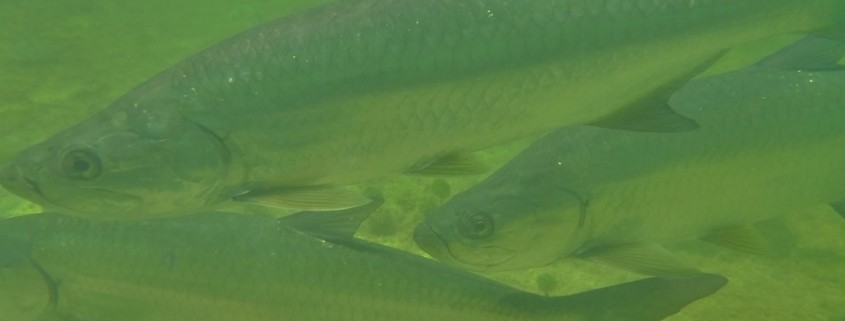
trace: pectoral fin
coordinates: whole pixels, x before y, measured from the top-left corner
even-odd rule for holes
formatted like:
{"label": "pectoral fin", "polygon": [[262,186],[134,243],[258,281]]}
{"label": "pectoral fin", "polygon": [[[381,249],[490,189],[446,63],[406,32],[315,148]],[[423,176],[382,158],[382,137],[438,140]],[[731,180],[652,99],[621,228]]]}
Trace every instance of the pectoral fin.
{"label": "pectoral fin", "polygon": [[431,160],[424,161],[419,163],[410,169],[407,173],[420,175],[443,176],[451,176],[474,175],[486,173],[490,170],[488,165],[474,154],[470,153],[453,153]]}
{"label": "pectoral fin", "polygon": [[735,227],[722,228],[714,231],[701,239],[710,243],[729,248],[737,251],[760,255],[766,255],[771,253],[767,243],[754,228],[746,226],[737,226]]}
{"label": "pectoral fin", "polygon": [[372,200],[360,194],[340,187],[317,186],[309,187],[279,188],[256,192],[252,192],[235,197],[235,200],[271,207],[313,211],[330,211],[348,209],[364,205],[369,203]]}
{"label": "pectoral fin", "polygon": [[374,211],[383,204],[383,199],[379,197],[374,197],[370,203],[359,207],[336,211],[324,211],[316,212],[308,211],[296,213],[279,219],[279,223],[326,240],[347,239],[352,237],[364,220]]}
{"label": "pectoral fin", "polygon": [[596,247],[580,252],[577,256],[583,259],[596,262],[642,274],[655,276],[668,277],[688,277],[702,274],[703,273],[694,268],[688,266],[676,259],[665,249],[659,246],[652,244],[637,244],[621,244],[617,245]]}

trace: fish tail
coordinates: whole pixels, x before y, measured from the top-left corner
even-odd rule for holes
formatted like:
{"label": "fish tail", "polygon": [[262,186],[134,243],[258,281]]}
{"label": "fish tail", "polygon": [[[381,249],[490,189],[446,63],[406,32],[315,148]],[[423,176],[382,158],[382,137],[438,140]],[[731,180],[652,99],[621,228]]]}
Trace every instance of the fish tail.
{"label": "fish tail", "polygon": [[599,321],[614,320],[637,321],[654,321],[661,320],[680,311],[684,307],[691,303],[714,293],[728,283],[724,277],[712,274],[703,275],[689,278],[650,278],[561,297],[546,297],[530,294],[516,295],[506,300],[530,312],[543,314],[545,320],[563,320],[569,318],[574,314],[579,316],[578,320]]}

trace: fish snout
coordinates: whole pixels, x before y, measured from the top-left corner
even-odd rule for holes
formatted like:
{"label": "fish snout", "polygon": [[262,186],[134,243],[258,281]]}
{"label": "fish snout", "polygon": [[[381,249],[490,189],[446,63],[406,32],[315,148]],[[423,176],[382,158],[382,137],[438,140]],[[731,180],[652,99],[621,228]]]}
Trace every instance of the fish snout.
{"label": "fish snout", "polygon": [[28,198],[41,195],[40,190],[33,180],[29,179],[18,166],[13,163],[12,164],[8,164],[0,168],[0,184],[5,188],[11,192],[22,197]]}
{"label": "fish snout", "polygon": [[434,229],[429,226],[430,225],[422,221],[415,229],[413,233],[413,238],[418,247],[436,259],[441,260],[444,256],[448,254],[447,244]]}

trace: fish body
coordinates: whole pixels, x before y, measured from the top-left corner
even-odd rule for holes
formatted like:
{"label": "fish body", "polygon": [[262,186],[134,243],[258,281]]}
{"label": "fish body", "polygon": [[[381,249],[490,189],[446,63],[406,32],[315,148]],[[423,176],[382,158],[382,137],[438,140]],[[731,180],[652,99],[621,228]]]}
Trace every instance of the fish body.
{"label": "fish body", "polygon": [[[10,190],[50,209],[88,217],[131,218],[171,216],[207,208],[228,200],[266,197],[289,200],[295,208],[306,200],[326,199],[326,209],[352,207],[357,200],[331,202],[333,197],[314,192],[404,172],[421,172],[445,158],[562,126],[607,121],[635,113],[639,101],[692,76],[733,46],[783,33],[845,30],[845,0],[660,0],[656,1],[504,0],[348,0],[308,10],[253,29],[204,50],[143,83],[94,116],[26,150],[2,170],[0,182]],[[306,197],[294,197],[307,188]]]}
{"label": "fish body", "polygon": [[[560,129],[538,141],[477,186],[454,196],[445,205],[429,214],[414,232],[417,244],[438,260],[477,270],[507,270],[545,265],[565,257],[582,257],[597,254],[631,254],[633,247],[700,238],[755,252],[753,235],[745,233],[741,226],[827,203],[841,210],[845,194],[845,91],[845,73],[839,65],[820,71],[771,68],[764,64],[794,64],[778,53],[750,68],[691,81],[669,99],[672,109],[700,123],[699,130],[668,134],[621,131],[584,126]],[[843,44],[809,38],[780,52],[791,53],[809,43],[813,48],[802,53],[837,52],[834,62],[845,52]],[[635,271],[642,262],[628,262]],[[820,61],[811,56],[809,65]]]}
{"label": "fish body", "polygon": [[301,231],[268,217],[220,213],[204,213],[199,215],[163,220],[103,221],[47,214],[17,217],[0,222],[0,297],[19,298],[0,303],[5,321],[64,320],[108,321],[170,321],[371,320],[376,321],[445,320],[660,320],[693,301],[713,293],[725,284],[725,278],[713,275],[689,279],[649,279],[565,297],[547,297],[528,293],[407,253],[350,238],[326,240]]}

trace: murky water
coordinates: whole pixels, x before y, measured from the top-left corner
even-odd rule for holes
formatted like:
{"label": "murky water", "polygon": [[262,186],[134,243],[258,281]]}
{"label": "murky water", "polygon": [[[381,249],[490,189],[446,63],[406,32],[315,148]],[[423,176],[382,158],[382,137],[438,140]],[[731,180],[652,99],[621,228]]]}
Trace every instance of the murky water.
{"label": "murky water", "polygon": [[[196,51],[245,28],[312,4],[313,0],[258,1],[170,1],[120,2],[96,0],[69,1],[0,1],[0,161],[8,161],[17,151],[85,118],[140,82]],[[761,224],[761,232],[772,241],[775,254],[763,257],[739,253],[697,242],[678,244],[673,247],[681,259],[692,262],[702,270],[725,275],[730,279],[729,285],[718,293],[688,307],[668,320],[751,320],[782,321],[803,320],[845,320],[845,220],[824,205],[783,218]],[[384,195],[388,204],[372,215],[359,234],[363,237],[419,253],[410,237],[410,231],[426,211],[439,205],[449,195],[467,187],[481,178],[449,179],[398,177],[362,187]],[[630,273],[580,261],[566,261],[549,267],[520,272],[493,274],[492,278],[530,290],[552,294],[572,293],[641,277]],[[751,62],[789,40],[785,38],[742,48],[715,66],[711,72],[735,68]],[[0,190],[0,215],[8,216],[38,211],[37,207]],[[500,164],[528,142],[520,142],[496,148],[485,153],[492,164]]]}

